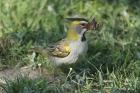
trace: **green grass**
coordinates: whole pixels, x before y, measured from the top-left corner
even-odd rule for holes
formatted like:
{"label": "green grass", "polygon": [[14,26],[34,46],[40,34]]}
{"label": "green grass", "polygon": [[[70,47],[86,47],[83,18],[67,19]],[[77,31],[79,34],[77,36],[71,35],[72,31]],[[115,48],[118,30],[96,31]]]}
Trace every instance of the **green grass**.
{"label": "green grass", "polygon": [[[31,54],[28,53],[28,49],[34,46],[40,46],[44,47],[51,43],[55,42],[59,40],[65,36],[64,26],[66,25],[64,18],[76,15],[84,16],[88,19],[92,19],[92,17],[96,17],[97,21],[101,22],[104,25],[99,29],[94,31],[90,31],[86,34],[88,41],[89,45],[89,49],[88,53],[87,60],[75,64],[71,73],[69,73],[68,78],[64,76],[65,78],[58,82],[53,82],[50,84],[47,83],[48,81],[44,79],[31,80],[32,79],[24,78],[17,79],[14,81],[8,81],[5,86],[7,93],[31,93],[32,90],[35,93],[46,93],[46,91],[49,91],[48,87],[51,87],[51,84],[56,87],[51,89],[53,92],[60,93],[67,91],[71,93],[97,93],[101,92],[114,93],[139,93],[140,89],[140,25],[140,1],[136,0],[117,0],[119,1],[111,0],[68,0],[70,1],[62,0],[26,0],[1,0],[0,3],[0,65],[16,66],[31,65],[35,66],[40,63],[48,70],[53,70],[49,63],[47,59],[43,59],[40,55],[36,60],[32,61],[30,60],[32,59]],[[40,82],[39,86],[35,85]],[[65,73],[67,77],[68,73]],[[47,82],[42,82],[44,80]]]}
{"label": "green grass", "polygon": [[8,93],[62,93],[62,88],[54,83],[55,84],[49,84],[49,83],[46,79],[40,78],[32,80],[26,77],[20,76],[21,77],[17,77],[14,81],[7,81],[7,82],[6,86],[2,86],[5,92]]}

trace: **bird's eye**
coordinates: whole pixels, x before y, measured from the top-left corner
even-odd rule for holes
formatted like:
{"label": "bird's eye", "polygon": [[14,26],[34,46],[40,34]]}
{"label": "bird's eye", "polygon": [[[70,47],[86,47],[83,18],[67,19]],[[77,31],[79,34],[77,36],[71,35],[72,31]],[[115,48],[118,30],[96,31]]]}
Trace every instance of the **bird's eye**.
{"label": "bird's eye", "polygon": [[79,24],[84,27],[85,26],[87,25],[84,23]]}
{"label": "bird's eye", "polygon": [[85,23],[81,23],[80,26],[83,28],[87,28],[89,26]]}

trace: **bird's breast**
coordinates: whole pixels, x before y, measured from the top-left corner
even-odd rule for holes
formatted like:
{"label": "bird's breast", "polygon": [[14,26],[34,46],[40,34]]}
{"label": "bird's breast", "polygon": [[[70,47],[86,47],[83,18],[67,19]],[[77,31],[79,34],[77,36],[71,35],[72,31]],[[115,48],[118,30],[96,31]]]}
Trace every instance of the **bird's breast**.
{"label": "bird's breast", "polygon": [[76,42],[72,42],[70,45],[71,49],[71,53],[72,53],[76,56],[78,56],[82,54],[86,54],[84,53],[87,52],[88,46],[86,41],[82,42],[83,41],[80,41]]}

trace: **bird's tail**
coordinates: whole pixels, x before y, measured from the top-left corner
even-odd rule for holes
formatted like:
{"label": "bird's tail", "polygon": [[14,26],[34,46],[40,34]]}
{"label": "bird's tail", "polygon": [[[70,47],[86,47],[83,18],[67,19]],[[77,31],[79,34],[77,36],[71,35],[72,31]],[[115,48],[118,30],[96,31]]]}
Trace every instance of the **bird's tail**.
{"label": "bird's tail", "polygon": [[45,57],[48,57],[48,53],[47,49],[46,49],[39,47],[34,47],[36,48],[31,48],[27,51],[30,53],[34,52],[39,54]]}

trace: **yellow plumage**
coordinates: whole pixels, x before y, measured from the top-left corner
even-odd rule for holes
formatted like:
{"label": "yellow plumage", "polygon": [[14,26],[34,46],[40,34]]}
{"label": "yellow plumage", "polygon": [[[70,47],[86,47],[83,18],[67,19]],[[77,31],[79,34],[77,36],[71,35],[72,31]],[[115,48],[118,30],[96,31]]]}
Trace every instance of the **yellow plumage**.
{"label": "yellow plumage", "polygon": [[[56,65],[66,64],[70,64],[76,62],[79,56],[87,53],[84,52],[87,52],[87,43],[86,41],[82,41],[82,39],[84,35],[84,33],[86,30],[81,27],[81,22],[82,21],[83,23],[84,19],[83,22],[82,20],[78,20],[74,19],[74,21],[72,21],[69,25],[69,30],[67,31],[67,35],[65,39],[62,40],[56,44],[45,49],[35,49],[35,51],[39,53],[44,55],[44,54],[48,56]],[[81,28],[77,31],[76,27],[77,29],[77,27]],[[87,22],[84,23],[87,24]]]}

